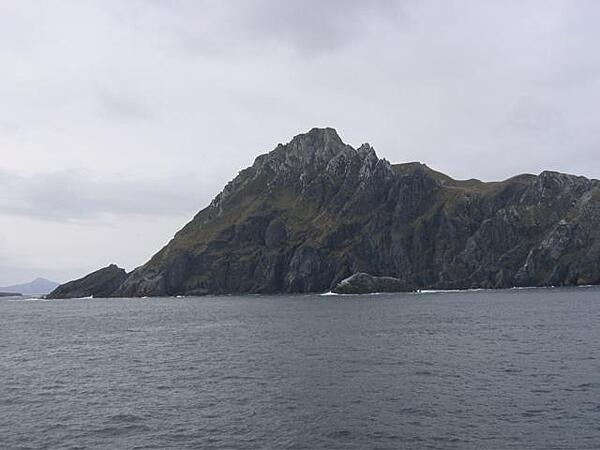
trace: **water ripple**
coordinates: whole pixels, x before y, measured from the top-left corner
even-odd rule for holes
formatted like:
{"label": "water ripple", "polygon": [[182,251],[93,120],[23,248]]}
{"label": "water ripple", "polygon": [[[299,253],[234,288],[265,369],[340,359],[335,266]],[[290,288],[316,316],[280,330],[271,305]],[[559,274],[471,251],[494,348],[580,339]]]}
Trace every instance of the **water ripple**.
{"label": "water ripple", "polygon": [[202,448],[211,449],[284,448],[295,449],[445,449],[600,448],[600,383],[596,382],[600,367],[597,320],[600,316],[600,288],[578,289],[537,289],[367,296],[222,297],[171,299],[101,299],[66,301],[26,299],[0,301],[0,434],[3,448],[101,449],[106,448],[168,449]]}

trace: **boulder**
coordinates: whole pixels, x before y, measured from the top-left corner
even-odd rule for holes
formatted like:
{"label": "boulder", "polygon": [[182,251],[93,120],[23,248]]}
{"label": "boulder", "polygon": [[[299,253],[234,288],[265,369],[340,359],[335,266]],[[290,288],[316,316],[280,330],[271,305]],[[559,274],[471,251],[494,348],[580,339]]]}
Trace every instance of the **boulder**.
{"label": "boulder", "polygon": [[385,276],[375,276],[365,273],[359,272],[339,282],[332,291],[339,294],[359,294],[401,292],[413,290],[404,282],[397,278]]}

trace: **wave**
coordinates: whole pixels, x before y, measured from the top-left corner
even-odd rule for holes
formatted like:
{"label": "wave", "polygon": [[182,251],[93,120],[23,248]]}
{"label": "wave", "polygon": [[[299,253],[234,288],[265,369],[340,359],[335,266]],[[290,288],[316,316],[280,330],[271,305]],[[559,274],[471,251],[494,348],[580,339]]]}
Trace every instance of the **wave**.
{"label": "wave", "polygon": [[419,294],[426,294],[447,293],[457,293],[472,292],[485,291],[489,289],[479,288],[473,288],[471,289],[422,289],[415,291],[414,292],[414,293]]}
{"label": "wave", "polygon": [[36,297],[29,297],[27,298],[14,298],[6,301],[11,302],[50,302],[54,300],[42,298]]}

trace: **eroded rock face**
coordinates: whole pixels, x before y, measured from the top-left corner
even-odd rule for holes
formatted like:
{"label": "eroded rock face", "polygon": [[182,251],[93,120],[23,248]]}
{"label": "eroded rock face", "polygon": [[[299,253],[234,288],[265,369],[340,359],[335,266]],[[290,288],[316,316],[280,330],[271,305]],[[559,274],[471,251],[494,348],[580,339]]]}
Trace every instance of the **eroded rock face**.
{"label": "eroded rock face", "polygon": [[240,172],[209,205],[175,235],[172,241],[145,264],[131,273],[110,295],[141,296],[249,293],[325,292],[334,289],[340,281],[360,272],[379,277],[394,277],[403,289],[497,288],[532,285],[600,284],[600,181],[553,172],[544,172],[538,176],[522,175],[501,182],[485,183],[475,180],[458,181],[418,163],[393,165],[377,156],[373,148],[367,143],[356,149],[342,142],[334,129],[312,129],[257,159],[252,166]]}
{"label": "eroded rock face", "polygon": [[357,273],[339,282],[332,291],[339,294],[360,294],[410,291],[414,289],[398,278],[390,277],[378,277],[365,273]]}
{"label": "eroded rock face", "polygon": [[127,278],[127,274],[125,270],[113,264],[92,273],[80,279],[76,280],[60,285],[56,289],[46,296],[46,298],[54,299],[65,298],[79,298],[92,296],[97,297],[110,297],[115,291]]}

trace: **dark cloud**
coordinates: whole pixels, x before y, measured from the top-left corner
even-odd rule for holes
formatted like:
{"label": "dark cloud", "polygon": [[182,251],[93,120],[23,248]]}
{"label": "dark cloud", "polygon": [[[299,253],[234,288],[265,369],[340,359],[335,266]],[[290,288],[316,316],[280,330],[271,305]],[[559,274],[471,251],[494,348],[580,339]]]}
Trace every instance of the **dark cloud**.
{"label": "dark cloud", "polygon": [[153,33],[160,36],[154,43],[166,51],[182,50],[193,55],[221,59],[236,56],[290,49],[298,56],[307,57],[335,52],[352,45],[371,33],[377,33],[382,23],[400,25],[406,18],[407,7],[411,2],[407,0],[331,0],[325,1],[313,0],[291,1],[263,0],[232,0],[225,2],[198,0],[181,0],[169,2],[154,2],[142,1],[125,5],[113,4],[105,5],[106,10],[121,26],[140,34]]}
{"label": "dark cloud", "polygon": [[293,1],[261,0],[254,2],[241,2],[239,13],[240,25],[253,35],[265,37],[280,43],[286,42],[301,53],[328,52],[334,51],[351,44],[360,39],[365,32],[373,31],[373,23],[383,20],[395,21],[399,19],[405,2],[397,0],[377,0],[373,1],[361,0],[333,0],[323,1],[315,0]]}

